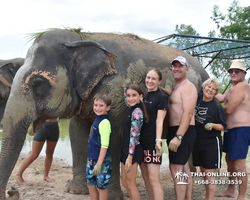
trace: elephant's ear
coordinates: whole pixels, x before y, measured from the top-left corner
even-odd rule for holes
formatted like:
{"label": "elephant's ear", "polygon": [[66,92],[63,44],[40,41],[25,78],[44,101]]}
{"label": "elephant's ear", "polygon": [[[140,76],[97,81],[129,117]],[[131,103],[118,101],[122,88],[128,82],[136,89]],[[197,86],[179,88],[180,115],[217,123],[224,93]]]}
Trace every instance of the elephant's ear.
{"label": "elephant's ear", "polygon": [[0,81],[4,84],[9,87],[11,87],[13,80],[13,79],[15,75],[15,67],[13,63],[5,63],[4,65],[0,66]]}
{"label": "elephant's ear", "polygon": [[116,56],[109,52],[101,45],[95,42],[91,41],[78,41],[80,42],[75,42],[68,44],[64,45],[74,51],[72,55],[73,57],[73,69],[72,73],[74,74],[74,86],[76,90],[83,100],[87,98],[94,88],[100,81],[105,75],[111,75],[117,73],[115,65]]}

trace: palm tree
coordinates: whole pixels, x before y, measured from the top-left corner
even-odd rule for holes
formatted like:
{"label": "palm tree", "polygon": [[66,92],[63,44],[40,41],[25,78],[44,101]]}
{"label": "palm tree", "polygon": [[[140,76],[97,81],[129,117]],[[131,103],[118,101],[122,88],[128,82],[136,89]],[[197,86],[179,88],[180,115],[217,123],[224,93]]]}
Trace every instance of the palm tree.
{"label": "palm tree", "polygon": [[174,178],[178,178],[176,179],[181,180],[182,175],[183,177],[183,173],[180,169],[179,171],[177,171]]}
{"label": "palm tree", "polygon": [[182,178],[183,176],[183,181],[185,179],[186,181],[189,177],[189,175],[188,174],[184,172]]}

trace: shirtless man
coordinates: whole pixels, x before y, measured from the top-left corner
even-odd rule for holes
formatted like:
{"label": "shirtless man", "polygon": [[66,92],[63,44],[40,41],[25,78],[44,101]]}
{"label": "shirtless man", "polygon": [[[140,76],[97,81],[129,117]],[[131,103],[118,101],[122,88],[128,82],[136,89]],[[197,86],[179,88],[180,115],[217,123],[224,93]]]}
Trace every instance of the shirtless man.
{"label": "shirtless man", "polygon": [[[193,149],[194,144],[196,137],[194,113],[197,99],[197,90],[195,86],[187,79],[188,67],[188,62],[184,57],[178,56],[172,63],[172,71],[175,81],[175,86],[173,91],[170,96],[169,107],[169,111],[170,115],[169,122],[170,127],[169,128],[167,137],[167,141],[169,148],[169,157],[170,169],[172,177],[174,181],[176,199],[181,200],[192,200],[192,178],[190,174],[190,170],[188,162],[188,159]],[[181,171],[187,173],[189,176],[187,185],[177,184],[178,180],[175,175],[176,175],[177,171]]]}
{"label": "shirtless man", "polygon": [[[238,172],[242,174],[235,177],[229,177],[230,180],[234,180],[237,179],[243,182],[239,186],[239,192],[237,200],[241,200],[245,199],[246,192],[248,179],[247,176],[246,163],[245,163],[249,145],[250,145],[250,87],[245,80],[246,71],[244,61],[237,59],[232,61],[232,63],[228,71],[230,75],[232,82],[232,87],[223,95],[220,94],[216,95],[216,99],[220,102],[224,102],[224,108],[226,117],[228,132],[224,132],[224,137],[223,150],[226,154],[226,160],[228,168],[228,172],[233,173]],[[214,196],[221,197],[229,197],[236,198],[235,184],[229,184],[227,190],[222,193],[219,193]]]}

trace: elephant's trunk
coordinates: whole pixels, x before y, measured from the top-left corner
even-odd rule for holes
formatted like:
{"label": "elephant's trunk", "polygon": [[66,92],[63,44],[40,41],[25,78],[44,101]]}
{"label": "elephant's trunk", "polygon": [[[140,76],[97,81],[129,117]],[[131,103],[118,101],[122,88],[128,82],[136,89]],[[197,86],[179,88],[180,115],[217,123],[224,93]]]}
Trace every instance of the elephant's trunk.
{"label": "elephant's trunk", "polygon": [[10,122],[6,125],[6,122],[4,122],[4,130],[2,143],[1,147],[0,162],[0,200],[6,199],[5,198],[5,191],[8,180],[17,161],[20,153],[22,149],[26,135],[27,130],[29,125],[27,124],[25,125],[20,123],[13,128],[7,130],[6,126],[9,126],[13,123]]}
{"label": "elephant's trunk", "polygon": [[6,199],[5,195],[5,191],[8,180],[17,161],[20,153],[22,149],[26,136],[27,130],[30,124],[36,117],[34,106],[33,107],[30,103],[24,102],[23,98],[14,91],[11,91],[11,94],[7,103],[3,121],[3,130],[1,150],[0,157],[0,200],[4,200]]}

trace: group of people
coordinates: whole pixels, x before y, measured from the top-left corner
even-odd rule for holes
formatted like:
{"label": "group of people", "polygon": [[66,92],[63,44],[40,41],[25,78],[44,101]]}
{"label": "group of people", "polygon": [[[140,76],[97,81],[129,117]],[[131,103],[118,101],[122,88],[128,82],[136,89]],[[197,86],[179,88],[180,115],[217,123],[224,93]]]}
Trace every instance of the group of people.
{"label": "group of people", "polygon": [[[225,192],[216,194],[215,176],[207,176],[221,167],[222,149],[227,154],[226,159],[228,167],[228,172],[235,173],[239,172],[246,175],[237,177],[242,183],[239,188],[238,200],[245,199],[247,183],[247,177],[245,161],[250,141],[249,124],[250,110],[249,93],[248,91],[250,87],[245,80],[246,69],[243,60],[234,60],[228,71],[232,80],[232,87],[223,95],[219,94],[220,88],[220,84],[216,78],[210,78],[202,84],[202,92],[198,93],[196,87],[187,79],[187,75],[189,68],[187,60],[183,57],[179,56],[172,61],[172,71],[175,82],[175,86],[172,92],[168,90],[169,96],[159,88],[162,80],[162,75],[160,71],[156,69],[149,70],[146,76],[145,83],[147,90],[147,94],[143,95],[142,89],[135,83],[128,84],[124,86],[124,92],[125,102],[128,107],[127,119],[124,124],[123,137],[121,149],[121,181],[131,199],[141,199],[139,191],[136,184],[136,178],[138,167],[140,167],[148,195],[150,200],[160,199],[164,199],[164,193],[160,181],[160,167],[162,160],[162,136],[164,119],[169,113],[169,125],[168,129],[167,142],[169,150],[169,166],[174,184],[176,199],[192,199],[193,180],[191,175],[188,161],[191,154],[193,158],[193,165],[199,167],[201,172],[206,175],[203,178],[211,184],[205,184],[206,194],[205,200],[209,200],[214,199],[214,196],[223,197],[236,197],[235,185],[231,184]],[[99,191],[103,189],[107,190],[107,184],[105,188],[100,187],[99,182],[106,181],[101,177],[105,176],[105,171],[100,178],[93,167],[93,171],[88,171],[87,184],[90,182],[88,178],[92,179],[95,178]],[[189,184],[179,184],[175,174],[181,171],[189,175],[187,182]],[[96,189],[92,198],[91,190],[89,190],[92,199],[98,199],[98,194]],[[222,131],[224,131],[224,144],[222,141]],[[223,106],[218,102],[225,102]],[[104,101],[104,99],[99,99],[99,101]],[[104,148],[101,144],[100,149]]]}
{"label": "group of people", "polygon": [[[223,197],[237,198],[237,200],[244,200],[246,195],[247,185],[248,181],[246,165],[246,159],[250,142],[250,86],[245,79],[246,71],[244,60],[236,59],[232,61],[232,62],[228,72],[230,76],[232,85],[230,89],[223,94],[219,94],[220,84],[216,79],[211,78],[205,81],[202,86],[203,92],[198,97],[195,112],[195,122],[197,137],[193,151],[193,162],[194,166],[200,166],[200,170],[205,174],[204,178],[209,184],[205,184],[206,192],[205,200],[214,199],[214,196]],[[222,151],[226,153],[227,173],[229,177],[229,181],[227,181],[228,187],[226,191],[216,194],[216,176],[207,176],[221,167]],[[223,144],[222,141],[221,131],[224,131]],[[238,195],[236,193],[236,184],[239,188]],[[223,107],[220,103],[224,103]]]}
{"label": "group of people", "polygon": [[[141,170],[148,194],[150,199],[164,199],[164,193],[160,181],[160,167],[162,160],[161,156],[163,151],[161,145],[164,120],[168,109],[168,99],[166,94],[159,89],[162,79],[162,75],[159,70],[153,69],[148,72],[146,76],[146,85],[148,92],[144,97],[142,90],[138,84],[134,83],[124,85],[124,100],[128,108],[127,117],[124,124],[122,144],[121,147],[121,180],[122,184],[127,191],[131,199],[141,200],[140,193],[137,186],[136,181],[138,166],[140,165]],[[108,185],[111,174],[112,162],[108,149],[109,143],[108,143],[111,131],[111,127],[108,118],[108,113],[111,103],[111,98],[106,94],[97,94],[94,98],[93,109],[97,117],[91,127],[89,138],[89,142],[88,159],[86,173],[86,181],[90,194],[92,200],[104,199],[108,199]]]}
{"label": "group of people", "polygon": [[[224,94],[219,94],[220,88],[220,84],[217,79],[210,78],[202,83],[202,92],[197,94],[195,87],[187,80],[186,75],[188,71],[188,64],[185,58],[181,57],[177,57],[172,63],[172,70],[175,80],[175,85],[174,89],[170,95],[169,108],[169,130],[167,139],[169,151],[170,170],[174,181],[175,189],[176,199],[192,199],[192,176],[190,176],[190,171],[188,163],[188,158],[192,151],[193,165],[199,167],[204,179],[206,194],[204,200],[213,200],[214,196],[221,197],[229,197],[233,198],[237,197],[237,200],[244,200],[246,195],[247,185],[248,181],[247,174],[246,163],[245,163],[250,143],[250,85],[245,81],[246,70],[244,61],[239,59],[233,60],[228,72],[230,76],[232,84],[231,88]],[[229,173],[228,189],[221,193],[216,194],[216,177],[212,175],[215,170],[221,168],[222,151],[226,153],[226,157],[227,169]],[[177,185],[177,181],[175,175],[180,170],[188,174],[189,176],[187,185]],[[236,192],[236,178],[239,182],[239,191],[237,196]],[[224,141],[222,142],[221,132],[224,131]],[[220,103],[224,103],[223,107]]]}
{"label": "group of people", "polygon": [[[193,165],[199,167],[204,174],[210,174],[221,167],[222,151],[226,153],[226,159],[228,170],[231,174],[236,173],[245,173],[245,176],[229,177],[230,180],[238,179],[242,181],[240,185],[237,200],[245,199],[247,184],[247,173],[245,161],[250,143],[250,87],[245,80],[246,70],[243,60],[233,60],[228,71],[232,81],[232,87],[224,94],[219,94],[220,84],[217,79],[210,78],[202,84],[202,92],[198,93],[196,87],[186,78],[189,68],[187,60],[183,57],[179,56],[172,61],[172,72],[176,83],[172,91],[168,91],[169,96],[159,87],[162,80],[162,73],[157,69],[151,69],[146,76],[145,83],[147,90],[147,94],[143,94],[142,89],[137,83],[124,84],[124,96],[128,111],[123,130],[123,136],[121,148],[121,182],[132,200],[141,200],[140,193],[136,183],[137,170],[139,165],[150,200],[164,200],[164,193],[160,181],[160,166],[162,162],[162,136],[164,120],[167,114],[169,115],[169,123],[167,141],[169,152],[169,166],[174,184],[176,199],[180,200],[184,199],[191,200],[192,196],[193,182],[188,161],[191,154],[193,158]],[[99,93],[94,96],[93,109],[96,116],[90,130],[86,172],[86,182],[92,200],[108,199],[108,186],[111,175],[112,165],[111,155],[109,151],[109,144],[111,129],[108,113],[111,107],[111,96]],[[34,151],[23,162],[16,176],[17,182],[23,182],[22,173],[39,154],[44,143],[44,133],[34,137],[33,146]],[[216,184],[205,184],[206,194],[205,200],[213,200],[214,196],[223,197],[236,197],[236,189],[234,184],[230,184],[225,192],[216,194]],[[181,171],[189,175],[186,184],[179,184],[175,174]],[[52,161],[49,155],[45,165],[44,180],[49,181],[48,172]],[[47,148],[54,150],[58,138],[57,133],[55,137],[50,139]],[[204,179],[210,183],[217,177],[204,175]],[[224,142],[221,134],[224,130]],[[224,102],[223,106],[218,102]]]}

